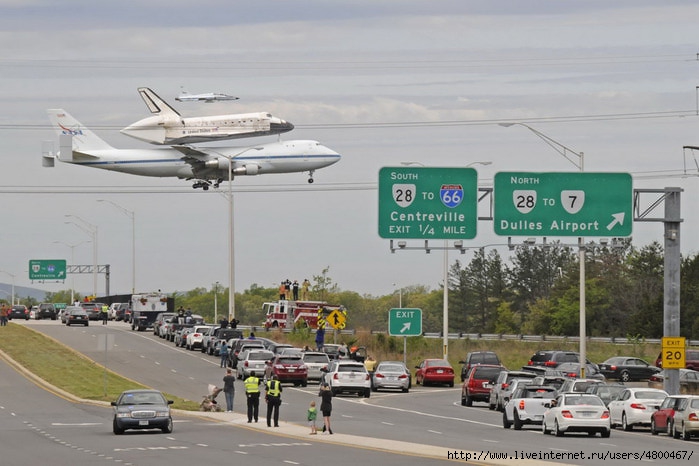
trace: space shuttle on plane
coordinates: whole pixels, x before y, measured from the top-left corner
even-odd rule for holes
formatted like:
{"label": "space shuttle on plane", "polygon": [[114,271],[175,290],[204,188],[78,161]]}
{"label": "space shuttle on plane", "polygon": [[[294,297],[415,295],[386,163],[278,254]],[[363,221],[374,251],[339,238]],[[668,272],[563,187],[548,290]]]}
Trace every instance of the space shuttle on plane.
{"label": "space shuttle on plane", "polygon": [[169,147],[138,149],[116,149],[110,145],[62,109],[48,109],[48,115],[60,139],[60,152],[46,151],[42,155],[44,167],[53,167],[56,160],[72,164],[136,175],[155,177],[174,177],[194,181],[193,187],[207,190],[210,186],[217,187],[223,181],[236,176],[257,175],[280,173],[309,172],[308,182],[312,183],[315,170],[329,166],[340,160],[341,155],[313,140],[293,140],[239,147],[198,147],[187,145],[176,145]]}
{"label": "space shuttle on plane", "polygon": [[146,87],[142,87],[137,90],[153,116],[140,120],[121,130],[122,133],[134,138],[157,145],[180,145],[261,136],[276,135],[290,131],[295,127],[291,123],[265,112],[217,115],[196,117],[183,117],[154,92]]}

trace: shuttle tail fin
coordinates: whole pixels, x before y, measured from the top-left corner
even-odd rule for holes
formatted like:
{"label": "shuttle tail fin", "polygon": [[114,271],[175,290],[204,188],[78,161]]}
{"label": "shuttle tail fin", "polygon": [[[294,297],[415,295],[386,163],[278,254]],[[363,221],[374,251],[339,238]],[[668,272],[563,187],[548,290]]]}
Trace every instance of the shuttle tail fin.
{"label": "shuttle tail fin", "polygon": [[110,145],[74,118],[63,109],[48,109],[47,112],[55,131],[61,136],[72,136],[72,147],[74,151],[114,149]]}
{"label": "shuttle tail fin", "polygon": [[142,87],[137,89],[141,96],[141,97],[151,113],[164,116],[164,117],[173,116],[180,120],[180,114],[170,106],[154,92],[150,88]]}

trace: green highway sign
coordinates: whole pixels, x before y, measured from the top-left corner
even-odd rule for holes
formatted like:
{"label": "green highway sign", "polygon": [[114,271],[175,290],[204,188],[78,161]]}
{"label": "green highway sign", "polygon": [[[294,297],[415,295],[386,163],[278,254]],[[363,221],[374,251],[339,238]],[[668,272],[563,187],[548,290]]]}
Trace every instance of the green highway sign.
{"label": "green highway sign", "polygon": [[436,167],[405,167],[382,167],[379,173],[379,234],[381,238],[416,239],[471,239],[476,237],[478,199],[477,172],[474,168]]}
{"label": "green highway sign", "polygon": [[66,276],[66,260],[29,260],[29,280],[65,280]]}
{"label": "green highway sign", "polygon": [[506,236],[570,236],[585,237],[606,236],[623,237],[632,235],[633,211],[633,190],[631,174],[625,173],[577,172],[547,173],[520,172],[498,172],[494,180],[494,226],[496,234]]}
{"label": "green highway sign", "polygon": [[418,336],[422,334],[422,313],[421,309],[413,308],[395,308],[389,310],[389,336]]}

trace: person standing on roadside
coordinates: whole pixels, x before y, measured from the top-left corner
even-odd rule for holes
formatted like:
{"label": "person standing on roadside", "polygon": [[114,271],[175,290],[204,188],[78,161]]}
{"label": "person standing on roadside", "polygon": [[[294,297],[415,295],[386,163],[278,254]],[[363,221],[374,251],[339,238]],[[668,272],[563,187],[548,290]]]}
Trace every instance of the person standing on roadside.
{"label": "person standing on roadside", "polygon": [[224,383],[223,391],[225,396],[226,402],[226,412],[233,412],[233,405],[235,389],[235,382],[236,378],[233,374],[232,369],[228,368],[226,374],[223,379]]}
{"label": "person standing on roadside", "polygon": [[245,379],[244,383],[247,400],[247,413],[248,423],[251,423],[253,419],[258,423],[259,409],[260,387],[260,380],[256,375],[255,371],[252,371],[247,379]]}
{"label": "person standing on roadside", "polygon": [[323,433],[333,434],[330,423],[330,419],[332,408],[332,398],[333,394],[328,384],[324,384],[321,388],[319,394],[321,398],[321,404],[320,409],[324,420],[324,424],[322,430]]}
{"label": "person standing on roadside", "polygon": [[226,341],[224,340],[223,340],[220,347],[220,367],[223,368],[227,366],[227,362],[229,349]]}
{"label": "person standing on roadside", "polygon": [[109,309],[107,305],[105,304],[103,304],[101,308],[101,316],[103,325],[107,325],[108,319],[108,311]]}
{"label": "person standing on roadside", "polygon": [[317,413],[316,405],[315,401],[311,401],[309,408],[307,412],[307,419],[311,430],[310,435],[317,435],[316,423]]}
{"label": "person standing on roadside", "polygon": [[271,380],[266,381],[266,395],[265,399],[267,403],[267,414],[266,418],[268,427],[272,427],[271,422],[274,417],[274,427],[279,427],[279,410],[281,403],[281,397],[282,387],[276,375],[273,375]]}
{"label": "person standing on roadside", "polygon": [[4,303],[0,308],[0,326],[6,326],[7,324],[8,308]]}

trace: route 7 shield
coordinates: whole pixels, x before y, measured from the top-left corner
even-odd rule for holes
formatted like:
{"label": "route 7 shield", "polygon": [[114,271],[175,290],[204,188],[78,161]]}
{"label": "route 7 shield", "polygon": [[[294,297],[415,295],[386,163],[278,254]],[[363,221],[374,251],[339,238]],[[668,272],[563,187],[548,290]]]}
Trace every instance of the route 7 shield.
{"label": "route 7 shield", "polygon": [[392,193],[394,201],[401,207],[404,208],[409,207],[413,202],[415,198],[416,192],[416,184],[392,184]]}
{"label": "route 7 shield", "polygon": [[561,193],[561,203],[564,209],[570,214],[576,214],[581,210],[584,205],[585,201],[585,191],[579,190],[562,190]]}

